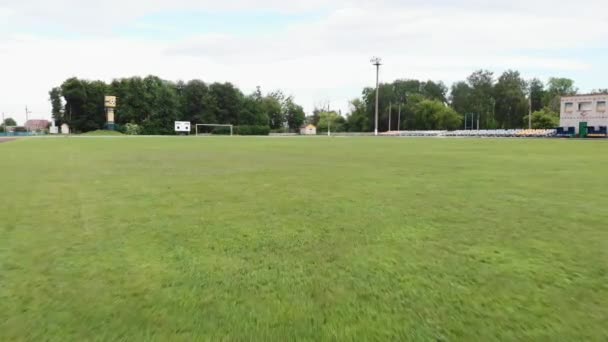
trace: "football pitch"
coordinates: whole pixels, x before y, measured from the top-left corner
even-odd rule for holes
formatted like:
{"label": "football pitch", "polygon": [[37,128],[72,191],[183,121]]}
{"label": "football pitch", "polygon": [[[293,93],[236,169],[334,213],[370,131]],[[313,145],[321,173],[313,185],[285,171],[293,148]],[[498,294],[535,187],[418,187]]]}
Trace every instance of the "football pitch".
{"label": "football pitch", "polygon": [[162,340],[166,341],[225,340],[289,341],[293,340],[532,341],[606,341],[608,333],[608,142],[547,140],[347,138],[86,138],[24,139],[0,144],[0,341]]}

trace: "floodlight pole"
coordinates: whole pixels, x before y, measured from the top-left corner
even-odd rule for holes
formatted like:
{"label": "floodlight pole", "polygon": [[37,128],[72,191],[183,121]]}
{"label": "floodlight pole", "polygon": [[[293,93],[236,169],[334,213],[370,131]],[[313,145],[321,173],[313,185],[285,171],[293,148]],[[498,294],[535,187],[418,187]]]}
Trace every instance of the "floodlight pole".
{"label": "floodlight pole", "polygon": [[529,119],[528,121],[529,125],[529,129],[532,129],[532,88],[530,85],[529,102]]}
{"label": "floodlight pole", "polygon": [[371,63],[376,66],[376,89],[375,110],[375,126],[374,133],[376,137],[378,134],[378,123],[379,101],[379,70],[381,63],[381,59],[378,57],[374,57],[371,59]]}
{"label": "floodlight pole", "polygon": [[401,109],[402,105],[400,102],[398,112],[398,128],[397,126],[399,134],[400,136],[401,134],[401,124],[400,126],[401,120]]}
{"label": "floodlight pole", "polygon": [[392,109],[392,102],[389,102],[389,113],[388,128],[388,132],[392,131],[391,130],[391,128],[392,124],[391,126]]}
{"label": "floodlight pole", "polygon": [[27,132],[29,133],[29,126],[27,124],[29,120],[29,113],[30,113],[26,104],[25,110],[26,120],[25,124],[26,128],[25,126]]}

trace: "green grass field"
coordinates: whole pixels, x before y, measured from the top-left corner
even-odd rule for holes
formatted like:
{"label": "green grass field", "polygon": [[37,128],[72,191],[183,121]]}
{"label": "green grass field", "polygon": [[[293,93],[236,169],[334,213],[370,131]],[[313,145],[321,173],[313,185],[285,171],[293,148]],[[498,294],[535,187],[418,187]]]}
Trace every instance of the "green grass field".
{"label": "green grass field", "polygon": [[608,141],[321,138],[234,138],[87,138],[27,139],[0,144],[0,341],[166,340],[229,340],[288,341],[292,340],[533,341],[606,341],[608,337]]}

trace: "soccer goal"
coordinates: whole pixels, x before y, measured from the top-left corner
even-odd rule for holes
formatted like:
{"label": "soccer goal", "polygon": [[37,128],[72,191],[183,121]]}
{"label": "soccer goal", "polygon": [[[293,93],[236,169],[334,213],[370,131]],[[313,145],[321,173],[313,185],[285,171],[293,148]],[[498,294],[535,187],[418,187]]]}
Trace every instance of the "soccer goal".
{"label": "soccer goal", "polygon": [[214,130],[217,128],[225,128],[227,133],[228,129],[229,129],[230,136],[233,136],[233,125],[217,124],[196,124],[195,127],[196,134],[197,136],[202,135],[210,135],[214,134]]}

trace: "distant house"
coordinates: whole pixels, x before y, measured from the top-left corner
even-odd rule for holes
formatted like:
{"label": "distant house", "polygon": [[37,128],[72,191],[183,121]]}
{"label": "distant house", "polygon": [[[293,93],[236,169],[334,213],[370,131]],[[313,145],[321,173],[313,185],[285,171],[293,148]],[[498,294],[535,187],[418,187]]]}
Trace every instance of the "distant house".
{"label": "distant house", "polygon": [[310,124],[309,125],[301,127],[300,132],[301,135],[316,135],[317,133],[317,129],[314,125]]}
{"label": "distant house", "polygon": [[50,124],[51,123],[47,120],[29,120],[25,122],[24,127],[25,127],[27,131],[34,132],[39,132],[47,130]]}
{"label": "distant house", "polygon": [[70,134],[70,129],[68,124],[65,123],[61,125],[61,134]]}

